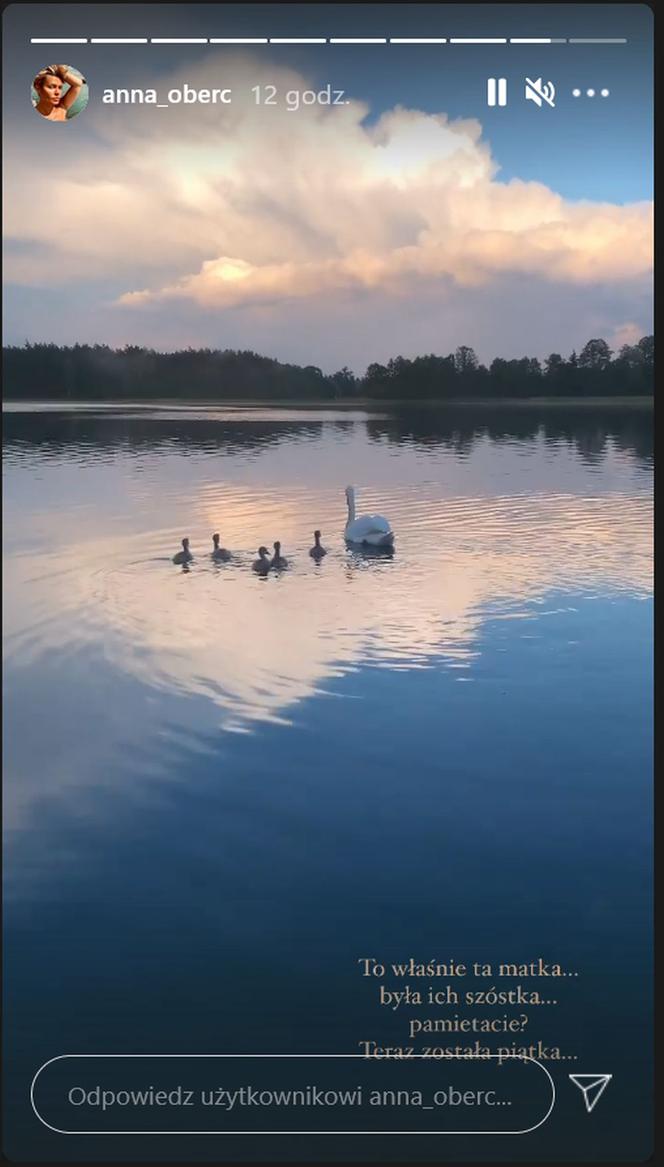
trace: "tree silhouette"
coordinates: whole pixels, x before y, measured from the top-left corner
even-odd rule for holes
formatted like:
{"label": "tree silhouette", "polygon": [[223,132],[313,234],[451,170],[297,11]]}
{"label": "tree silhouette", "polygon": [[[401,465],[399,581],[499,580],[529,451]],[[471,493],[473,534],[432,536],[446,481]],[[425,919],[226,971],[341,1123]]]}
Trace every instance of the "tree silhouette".
{"label": "tree silhouette", "polygon": [[551,353],[542,364],[533,356],[514,359],[495,358],[488,369],[479,362],[473,349],[463,345],[447,356],[431,354],[410,358],[398,356],[383,364],[371,363],[361,378],[345,366],[329,376],[313,365],[304,367],[280,362],[250,351],[195,349],[164,353],[134,345],[114,350],[105,345],[79,345],[62,347],[48,342],[3,348],[5,397],[12,400],[140,400],[171,399],[213,401],[295,401],[372,399],[411,402],[540,397],[545,396],[648,396],[653,394],[654,338],[646,335],[635,345],[624,345],[614,358],[605,339],[594,338],[566,360],[558,353]]}
{"label": "tree silhouette", "polygon": [[463,345],[456,349],[454,360],[457,373],[461,376],[467,375],[477,369],[478,365],[478,359],[473,349],[467,346]]}
{"label": "tree silhouette", "polygon": [[606,341],[602,339],[590,339],[579,354],[578,361],[579,368],[584,368],[601,371],[607,369],[611,361],[612,352]]}

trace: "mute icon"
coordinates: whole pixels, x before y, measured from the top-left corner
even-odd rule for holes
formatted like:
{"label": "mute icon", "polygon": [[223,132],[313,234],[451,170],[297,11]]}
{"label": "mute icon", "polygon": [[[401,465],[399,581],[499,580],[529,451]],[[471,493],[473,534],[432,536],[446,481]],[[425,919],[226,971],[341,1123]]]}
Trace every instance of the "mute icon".
{"label": "mute icon", "polygon": [[555,105],[555,96],[556,92],[554,83],[549,81],[544,84],[541,77],[533,81],[526,77],[525,90],[525,98],[535,102],[541,108],[544,102],[554,109]]}

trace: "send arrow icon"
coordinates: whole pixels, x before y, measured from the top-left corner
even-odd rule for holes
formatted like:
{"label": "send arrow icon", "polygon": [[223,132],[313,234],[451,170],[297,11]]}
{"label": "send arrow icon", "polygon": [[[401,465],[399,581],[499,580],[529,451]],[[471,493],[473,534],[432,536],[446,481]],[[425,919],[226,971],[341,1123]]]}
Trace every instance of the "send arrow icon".
{"label": "send arrow icon", "polygon": [[596,1105],[613,1076],[612,1074],[569,1074],[570,1080],[582,1091],[585,1105],[587,1112],[590,1113]]}

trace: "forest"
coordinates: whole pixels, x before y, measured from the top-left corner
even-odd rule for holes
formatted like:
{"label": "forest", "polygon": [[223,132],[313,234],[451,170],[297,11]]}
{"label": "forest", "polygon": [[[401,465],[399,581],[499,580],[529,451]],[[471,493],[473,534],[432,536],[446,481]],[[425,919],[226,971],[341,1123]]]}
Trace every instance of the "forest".
{"label": "forest", "polygon": [[552,352],[544,361],[531,357],[512,359],[495,358],[489,365],[481,364],[472,348],[462,345],[447,356],[430,354],[411,358],[396,356],[385,364],[371,363],[362,377],[345,367],[330,375],[317,367],[289,364],[249,351],[196,349],[164,353],[131,344],[116,350],[105,345],[34,343],[3,348],[4,399],[70,401],[177,399],[185,401],[348,401],[368,399],[408,402],[486,400],[553,397],[637,397],[653,395],[654,338],[646,335],[633,345],[624,345],[614,353],[604,339],[594,337],[579,351],[566,356]]}

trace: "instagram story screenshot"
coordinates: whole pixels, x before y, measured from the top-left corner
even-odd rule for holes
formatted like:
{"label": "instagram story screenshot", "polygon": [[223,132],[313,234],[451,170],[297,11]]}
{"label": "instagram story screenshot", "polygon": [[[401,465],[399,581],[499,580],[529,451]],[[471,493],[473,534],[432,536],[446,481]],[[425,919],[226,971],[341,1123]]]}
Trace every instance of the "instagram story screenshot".
{"label": "instagram story screenshot", "polygon": [[16,3],[3,7],[3,935],[2,1154],[5,1162],[40,1165],[644,1163],[653,1157],[653,682],[653,11],[643,3],[246,3]]}

